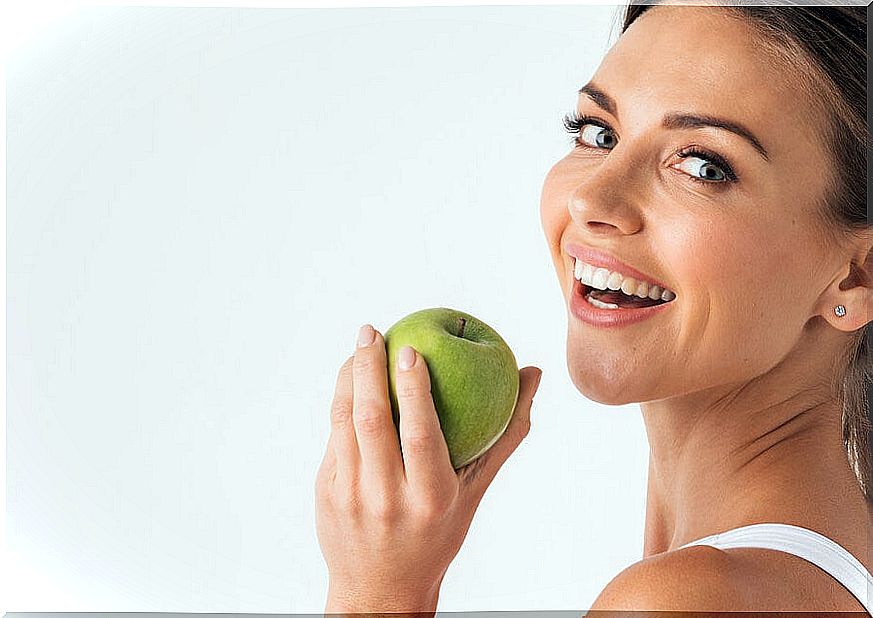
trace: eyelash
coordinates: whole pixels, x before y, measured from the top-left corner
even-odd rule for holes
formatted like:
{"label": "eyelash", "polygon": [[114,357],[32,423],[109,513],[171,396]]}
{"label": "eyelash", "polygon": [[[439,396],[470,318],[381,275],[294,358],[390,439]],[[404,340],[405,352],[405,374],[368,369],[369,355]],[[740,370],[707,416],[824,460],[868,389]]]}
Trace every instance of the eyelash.
{"label": "eyelash", "polygon": [[[695,157],[705,160],[718,166],[724,173],[726,180],[707,180],[689,174],[685,174],[693,181],[707,185],[730,184],[738,181],[738,177],[731,166],[725,158],[717,154],[703,150],[695,146],[691,146],[683,149],[676,153],[680,158]],[[586,115],[580,115],[574,111],[563,116],[563,124],[567,132],[576,136],[572,142],[578,147],[601,150],[581,141],[579,135],[584,125],[591,124],[612,131],[611,127],[602,121],[594,117]]]}

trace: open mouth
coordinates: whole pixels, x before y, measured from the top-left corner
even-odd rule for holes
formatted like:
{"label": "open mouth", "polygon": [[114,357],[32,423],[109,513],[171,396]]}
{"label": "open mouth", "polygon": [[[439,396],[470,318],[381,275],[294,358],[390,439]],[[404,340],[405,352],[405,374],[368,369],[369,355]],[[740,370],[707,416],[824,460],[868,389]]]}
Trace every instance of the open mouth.
{"label": "open mouth", "polygon": [[672,302],[661,299],[642,298],[625,294],[620,290],[601,290],[588,285],[583,284],[576,279],[575,286],[586,301],[596,307],[603,309],[630,309],[652,307]]}

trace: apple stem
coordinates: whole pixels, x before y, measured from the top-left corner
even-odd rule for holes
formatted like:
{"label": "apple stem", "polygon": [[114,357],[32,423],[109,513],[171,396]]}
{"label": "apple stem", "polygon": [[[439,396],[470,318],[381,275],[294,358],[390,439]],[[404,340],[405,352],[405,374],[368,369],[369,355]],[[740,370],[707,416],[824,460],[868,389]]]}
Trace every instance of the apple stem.
{"label": "apple stem", "polygon": [[458,336],[458,337],[463,338],[465,327],[466,322],[465,318],[461,317],[459,318],[460,324],[460,330]]}

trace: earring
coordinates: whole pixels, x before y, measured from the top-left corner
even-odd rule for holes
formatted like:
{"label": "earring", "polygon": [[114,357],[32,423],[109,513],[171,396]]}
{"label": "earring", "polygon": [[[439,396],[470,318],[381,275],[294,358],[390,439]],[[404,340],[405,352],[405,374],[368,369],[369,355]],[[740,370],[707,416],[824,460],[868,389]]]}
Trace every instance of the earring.
{"label": "earring", "polygon": [[846,315],[846,310],[845,306],[841,305],[839,305],[834,308],[835,313],[838,317],[842,317]]}

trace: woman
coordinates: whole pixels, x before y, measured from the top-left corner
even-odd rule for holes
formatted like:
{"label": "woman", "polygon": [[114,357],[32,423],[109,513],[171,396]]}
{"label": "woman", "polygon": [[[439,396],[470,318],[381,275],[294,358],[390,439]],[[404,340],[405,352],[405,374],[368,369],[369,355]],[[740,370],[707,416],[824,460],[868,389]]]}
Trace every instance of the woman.
{"label": "woman", "polygon": [[[714,7],[650,5],[627,7],[622,35],[579,95],[577,110],[564,120],[576,146],[549,171],[542,191],[541,220],[568,312],[567,359],[572,380],[582,395],[605,405],[640,402],[650,449],[644,557],[616,576],[596,599],[591,609],[719,611],[869,611],[870,541],[873,536],[873,479],[867,387],[870,377],[869,343],[864,339],[873,313],[873,232],[866,218],[866,23],[864,7]],[[384,339],[365,324],[360,346],[341,368],[333,404],[331,437],[316,483],[318,537],[331,574],[326,612],[435,611],[441,580],[460,547],[481,497],[498,470],[528,432],[530,406],[541,372],[533,366],[520,370],[521,394],[511,424],[499,442],[479,460],[456,473],[451,468],[430,397],[426,364],[416,352],[411,368],[399,372],[402,454],[392,424],[387,397]]]}

